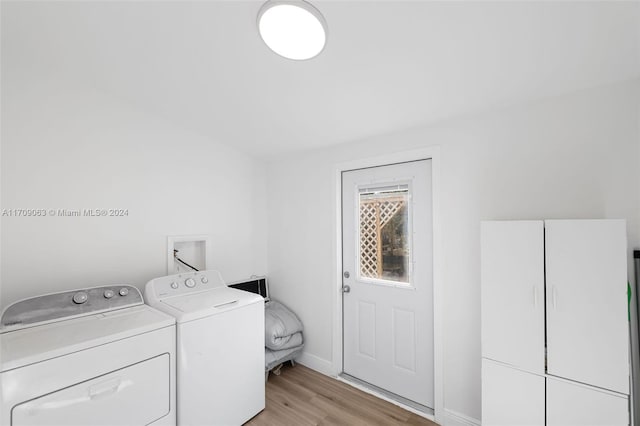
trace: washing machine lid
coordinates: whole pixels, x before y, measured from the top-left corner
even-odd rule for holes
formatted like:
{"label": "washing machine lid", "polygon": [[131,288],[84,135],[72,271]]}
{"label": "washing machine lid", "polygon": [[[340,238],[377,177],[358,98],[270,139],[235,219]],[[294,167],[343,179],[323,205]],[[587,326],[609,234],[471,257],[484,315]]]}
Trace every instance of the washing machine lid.
{"label": "washing machine lid", "polygon": [[0,334],[0,371],[5,371],[98,346],[144,333],[157,329],[174,325],[176,319],[146,305],[138,305],[132,307],[109,311],[30,327],[6,332]]}
{"label": "washing machine lid", "polygon": [[172,314],[176,319],[178,323],[186,322],[221,313],[256,303],[264,303],[264,299],[259,295],[227,287],[219,288],[167,298],[161,301],[158,307],[164,311]]}

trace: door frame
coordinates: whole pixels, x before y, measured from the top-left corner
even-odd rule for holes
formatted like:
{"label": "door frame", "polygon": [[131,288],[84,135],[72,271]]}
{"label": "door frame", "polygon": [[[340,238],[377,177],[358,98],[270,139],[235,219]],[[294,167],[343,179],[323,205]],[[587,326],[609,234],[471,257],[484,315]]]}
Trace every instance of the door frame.
{"label": "door frame", "polygon": [[335,198],[334,239],[335,243],[334,270],[334,284],[335,296],[333,300],[333,373],[337,378],[343,371],[343,358],[342,329],[343,325],[342,272],[343,268],[342,259],[342,173],[346,171],[421,160],[431,160],[432,174],[432,202],[433,212],[432,219],[433,241],[433,298],[434,330],[434,418],[437,423],[444,424],[444,370],[443,361],[444,357],[443,324],[444,290],[442,278],[442,247],[440,223],[440,146],[431,146],[420,149],[398,152],[377,156],[337,163],[334,170]]}

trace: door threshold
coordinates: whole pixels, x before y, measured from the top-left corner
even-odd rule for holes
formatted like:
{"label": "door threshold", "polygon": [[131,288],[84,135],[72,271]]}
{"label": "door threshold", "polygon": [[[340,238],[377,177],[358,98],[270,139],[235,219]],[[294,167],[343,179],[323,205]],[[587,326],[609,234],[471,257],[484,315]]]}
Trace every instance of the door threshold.
{"label": "door threshold", "polygon": [[433,409],[383,389],[352,376],[343,372],[338,375],[337,379],[364,392],[391,403],[408,411],[432,421],[435,422],[434,410]]}

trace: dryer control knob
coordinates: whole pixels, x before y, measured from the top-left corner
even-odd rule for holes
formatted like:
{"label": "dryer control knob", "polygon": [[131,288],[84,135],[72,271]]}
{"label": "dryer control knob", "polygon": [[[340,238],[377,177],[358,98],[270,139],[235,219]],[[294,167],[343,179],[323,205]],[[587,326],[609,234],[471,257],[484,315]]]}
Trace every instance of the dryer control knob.
{"label": "dryer control knob", "polygon": [[189,277],[186,281],[185,279],[185,284],[188,288],[192,288],[195,287],[196,283],[194,279],[190,278]]}
{"label": "dryer control knob", "polygon": [[109,299],[113,297],[115,293],[111,290],[106,290],[103,295],[104,295],[105,298]]}
{"label": "dryer control knob", "polygon": [[204,275],[201,279],[201,282],[205,284],[208,283],[208,278],[205,276]]}
{"label": "dryer control knob", "polygon": [[124,288],[124,287],[119,290],[119,295],[121,296],[125,296],[129,294],[129,292],[128,288]]}
{"label": "dryer control knob", "polygon": [[88,294],[85,292],[80,291],[82,292],[77,292],[73,297],[73,302],[77,304],[82,304],[86,302],[88,298]]}
{"label": "dryer control knob", "polygon": [[172,282],[170,286],[172,287],[170,288],[177,289],[179,286],[177,282]]}

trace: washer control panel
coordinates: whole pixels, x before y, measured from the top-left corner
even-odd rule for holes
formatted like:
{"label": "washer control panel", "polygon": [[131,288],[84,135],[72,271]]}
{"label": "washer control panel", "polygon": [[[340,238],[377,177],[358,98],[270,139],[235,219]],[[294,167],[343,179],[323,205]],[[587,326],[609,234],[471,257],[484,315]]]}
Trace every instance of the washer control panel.
{"label": "washer control panel", "polygon": [[207,271],[188,272],[154,279],[148,282],[145,287],[145,298],[148,302],[160,300],[169,297],[198,292],[226,286],[219,271],[211,270]]}
{"label": "washer control panel", "polygon": [[36,325],[85,315],[101,313],[122,308],[144,304],[143,299],[139,290],[135,287],[128,285],[113,285],[80,289],[45,295],[22,300],[10,305],[3,311],[0,323],[0,332],[29,327]]}

